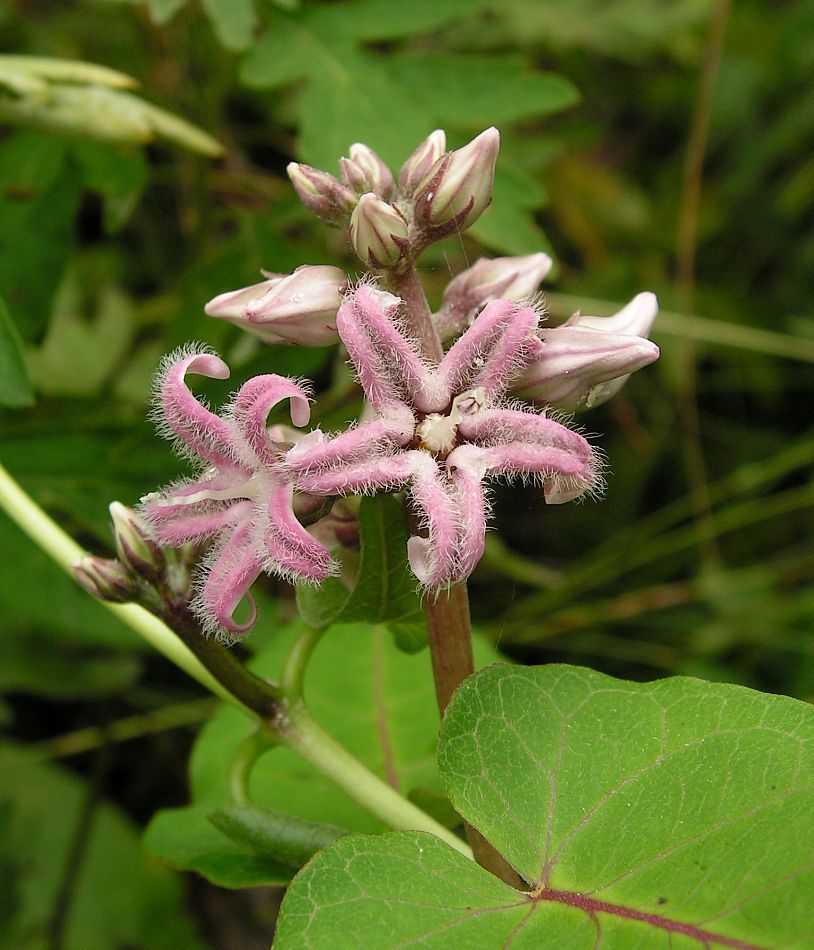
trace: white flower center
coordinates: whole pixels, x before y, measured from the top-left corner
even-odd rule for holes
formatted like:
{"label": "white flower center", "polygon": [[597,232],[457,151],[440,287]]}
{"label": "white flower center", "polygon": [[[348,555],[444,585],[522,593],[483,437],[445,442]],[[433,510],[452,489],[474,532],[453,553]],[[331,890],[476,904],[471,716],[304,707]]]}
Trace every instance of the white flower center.
{"label": "white flower center", "polygon": [[480,411],[485,401],[485,391],[481,388],[462,393],[454,398],[449,415],[430,413],[416,426],[416,434],[421,442],[419,447],[433,454],[447,455],[456,447],[458,426],[464,416],[473,415]]}

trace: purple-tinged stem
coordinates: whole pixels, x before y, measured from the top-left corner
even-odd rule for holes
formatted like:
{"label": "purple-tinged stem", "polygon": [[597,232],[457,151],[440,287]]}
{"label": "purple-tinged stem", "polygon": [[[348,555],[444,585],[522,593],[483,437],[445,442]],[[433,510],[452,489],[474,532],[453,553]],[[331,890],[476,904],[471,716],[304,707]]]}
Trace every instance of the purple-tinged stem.
{"label": "purple-tinged stem", "polygon": [[[428,601],[425,606],[429,636],[429,644],[439,711],[443,714],[454,692],[463,681],[474,672],[470,615],[467,589],[465,580],[443,592],[433,601]],[[525,889],[522,880],[508,863],[474,827],[465,824],[466,836],[477,863],[511,886],[521,890]]]}
{"label": "purple-tinged stem", "polygon": [[386,288],[401,298],[404,304],[402,310],[408,335],[419,342],[422,354],[430,362],[437,365],[443,357],[443,347],[433,321],[426,295],[414,265],[410,262],[397,269],[386,272],[384,276],[384,284]]}

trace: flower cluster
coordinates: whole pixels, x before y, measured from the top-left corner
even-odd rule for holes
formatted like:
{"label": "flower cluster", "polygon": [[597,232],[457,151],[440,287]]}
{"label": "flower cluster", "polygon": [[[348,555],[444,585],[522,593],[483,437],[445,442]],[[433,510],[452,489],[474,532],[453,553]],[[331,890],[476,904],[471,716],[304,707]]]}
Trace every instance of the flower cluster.
{"label": "flower cluster", "polygon": [[[455,153],[445,151],[444,133],[434,132],[405,163],[397,180],[370,148],[356,144],[341,165],[342,180],[307,166],[293,165],[288,171],[304,203],[328,223],[346,228],[351,245],[375,274],[352,287],[338,268],[311,265],[217,297],[206,306],[207,313],[245,327],[266,341],[318,345],[341,340],[353,365],[367,405],[360,422],[337,434],[269,427],[267,418],[274,405],[288,400],[292,424],[301,430],[309,423],[309,389],[301,382],[273,374],[255,377],[243,385],[219,415],[211,411],[187,388],[188,373],[224,379],[230,372],[221,358],[201,347],[181,351],[166,359],[156,384],[155,405],[160,427],[201,469],[197,476],[145,497],[142,509],[159,546],[209,542],[192,607],[207,630],[234,637],[255,622],[249,589],[261,572],[316,583],[338,569],[318,524],[305,526],[345,495],[403,490],[413,515],[407,559],[422,587],[435,592],[470,575],[482,555],[489,510],[487,486],[491,479],[516,476],[538,480],[548,504],[560,504],[597,490],[601,482],[597,453],[582,435],[553,418],[548,408],[586,408],[608,399],[632,372],[656,358],[659,350],[645,338],[656,314],[655,297],[642,293],[614,318],[575,316],[561,327],[547,328],[532,298],[552,262],[543,254],[479,261],[450,282],[437,313],[431,315],[415,295],[414,260],[428,243],[471,224],[488,205],[499,138],[492,128]],[[238,604],[248,595],[248,618],[235,620]]]}

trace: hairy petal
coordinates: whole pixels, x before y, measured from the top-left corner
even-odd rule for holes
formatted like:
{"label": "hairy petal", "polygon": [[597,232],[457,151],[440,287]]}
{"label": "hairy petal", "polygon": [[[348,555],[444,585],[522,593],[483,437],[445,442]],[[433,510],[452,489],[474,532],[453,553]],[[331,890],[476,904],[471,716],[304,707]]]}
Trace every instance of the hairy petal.
{"label": "hairy petal", "polygon": [[161,433],[180,440],[179,448],[184,452],[200,455],[214,465],[228,464],[233,459],[233,432],[229,423],[209,410],[194,396],[185,383],[185,377],[188,372],[218,379],[226,379],[229,375],[228,366],[215,354],[198,352],[179,358],[173,353],[165,361],[156,380],[155,389],[156,416],[159,420]]}
{"label": "hairy petal", "polygon": [[329,551],[306,531],[293,512],[293,488],[289,483],[281,482],[272,486],[267,496],[264,516],[262,545],[268,557],[267,568],[274,572],[288,574],[298,579],[313,581],[321,581],[334,572],[335,567]]}
{"label": "hairy petal", "polygon": [[321,496],[340,495],[351,493],[372,493],[379,490],[396,490],[406,484],[411,478],[413,471],[412,452],[406,452],[395,455],[375,457],[313,472],[305,471],[297,474],[294,480],[294,484],[297,490]]}
{"label": "hairy petal", "polygon": [[457,467],[478,471],[483,471],[484,475],[539,475],[543,478],[546,504],[559,504],[572,500],[589,491],[596,490],[601,486],[595,458],[587,459],[564,449],[523,442],[512,442],[488,447],[465,445],[458,448],[447,459],[448,468],[454,473]]}
{"label": "hairy petal", "polygon": [[145,511],[159,545],[179,546],[188,542],[205,540],[232,529],[238,524],[251,518],[253,505],[250,501],[241,502],[223,507],[221,503],[210,501],[202,501],[194,504],[165,506],[158,504],[146,504]]}
{"label": "hairy petal", "polygon": [[235,397],[230,411],[233,420],[254,457],[246,460],[250,464],[272,465],[279,461],[279,453],[269,435],[266,424],[268,413],[279,402],[286,398],[290,399],[290,411],[292,422],[297,426],[306,426],[310,417],[310,408],[307,393],[291,379],[274,374],[255,376],[242,386]]}
{"label": "hairy petal", "polygon": [[320,430],[315,430],[296,443],[286,454],[282,463],[284,469],[291,473],[320,471],[328,467],[349,464],[366,456],[376,455],[379,450],[406,445],[412,437],[415,426],[412,414],[408,413],[409,421],[393,422],[380,419],[362,424],[326,440]]}
{"label": "hairy petal", "polygon": [[358,374],[359,380],[369,401],[380,412],[385,411],[395,402],[408,402],[427,412],[442,407],[449,399],[438,395],[436,380],[413,347],[395,325],[392,318],[400,303],[399,298],[363,284],[344,301],[337,314],[337,328]]}
{"label": "hairy petal", "polygon": [[459,517],[457,505],[449,484],[432,457],[427,452],[415,451],[409,453],[413,470],[411,501],[421,514],[423,527],[428,531],[428,537],[412,536],[408,542],[408,559],[413,572],[422,584],[428,587],[438,587],[457,578],[456,557]]}
{"label": "hairy petal", "polygon": [[560,448],[571,452],[587,461],[593,459],[593,450],[585,438],[578,433],[543,415],[528,411],[508,409],[483,409],[477,413],[463,417],[458,426],[459,433],[469,440],[480,443],[495,444],[519,441]]}
{"label": "hairy petal", "polygon": [[524,367],[527,361],[529,343],[539,321],[539,315],[530,307],[520,307],[510,300],[496,300],[488,303],[472,324],[454,344],[443,358],[438,371],[449,391],[456,393],[469,389],[482,388],[487,396],[498,395],[504,391],[511,378]]}
{"label": "hairy petal", "polygon": [[473,470],[465,466],[456,465],[450,475],[455,491],[459,513],[457,549],[457,563],[458,579],[464,579],[470,575],[482,557],[485,544],[486,524],[489,512],[489,507],[486,501],[482,477],[477,469]]}
{"label": "hairy petal", "polygon": [[193,606],[207,632],[213,632],[222,629],[233,635],[244,633],[253,626],[256,618],[256,609],[253,599],[249,596],[249,617],[241,623],[234,621],[233,614],[241,600],[247,595],[249,589],[262,571],[262,563],[251,542],[251,524],[247,522],[239,527],[217,553],[210,567],[199,596]]}

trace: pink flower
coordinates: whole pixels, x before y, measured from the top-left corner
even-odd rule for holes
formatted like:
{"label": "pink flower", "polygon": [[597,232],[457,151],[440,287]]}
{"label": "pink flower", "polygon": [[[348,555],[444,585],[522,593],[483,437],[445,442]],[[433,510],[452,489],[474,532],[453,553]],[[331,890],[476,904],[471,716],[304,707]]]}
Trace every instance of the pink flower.
{"label": "pink flower", "polygon": [[346,298],[337,315],[337,325],[375,418],[330,439],[316,429],[286,453],[279,469],[299,491],[326,496],[407,489],[420,527],[408,543],[408,556],[412,570],[424,587],[435,588],[467,578],[482,555],[489,510],[484,483],[495,476],[533,476],[541,481],[548,504],[566,502],[599,487],[597,458],[584,437],[523,405],[505,405],[504,394],[509,383],[531,359],[539,317],[534,310],[503,299],[489,303],[436,366],[423,361],[416,343],[403,335],[399,317],[400,299],[366,284]]}
{"label": "pink flower", "polygon": [[275,467],[287,446],[272,441],[265,420],[273,405],[288,398],[293,424],[301,426],[308,422],[310,411],[307,392],[294,381],[273,374],[254,377],[242,386],[221,416],[214,414],[189,391],[184,378],[188,372],[225,380],[230,369],[218,356],[200,349],[186,349],[168,356],[158,376],[155,392],[155,413],[161,432],[175,441],[180,453],[198,462],[203,470],[198,477],[182,481],[142,499],[142,508],[160,545],[177,546],[193,541],[215,541],[202,565],[192,607],[206,631],[238,635],[253,626],[256,610],[249,595],[249,617],[241,623],[232,619],[236,608],[262,571],[294,579],[321,581],[335,569],[329,552],[308,533],[293,513],[294,490],[290,482],[278,476]]}

